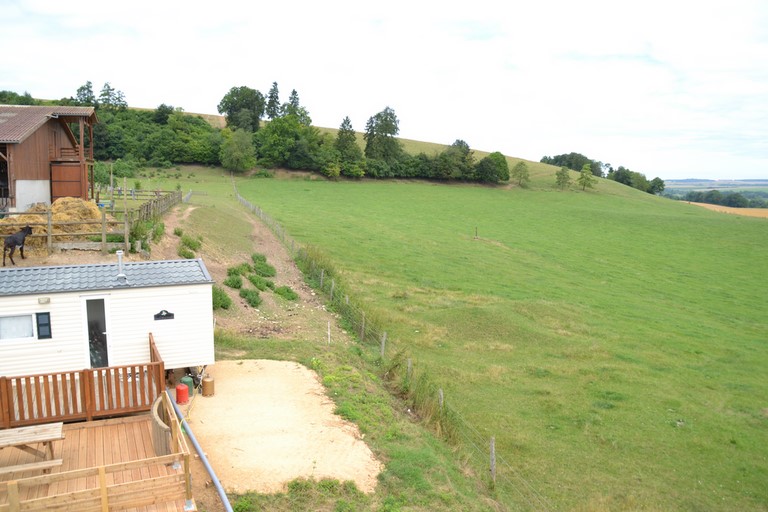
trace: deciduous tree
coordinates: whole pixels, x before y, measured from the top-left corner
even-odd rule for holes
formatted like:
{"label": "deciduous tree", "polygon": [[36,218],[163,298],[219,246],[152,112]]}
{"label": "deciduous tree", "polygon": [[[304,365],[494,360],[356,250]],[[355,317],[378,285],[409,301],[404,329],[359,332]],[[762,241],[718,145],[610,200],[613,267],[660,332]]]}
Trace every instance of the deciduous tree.
{"label": "deciduous tree", "polygon": [[583,166],[579,177],[577,181],[582,188],[582,190],[586,190],[586,188],[593,188],[597,180],[594,176],[591,167],[588,163]]}
{"label": "deciduous tree", "polygon": [[260,120],[264,113],[265,107],[265,100],[263,94],[257,90],[244,86],[239,87],[233,87],[222,99],[217,107],[219,113],[226,116],[227,126],[235,130],[241,129],[253,132],[258,131],[260,124]]}
{"label": "deciduous tree", "polygon": [[649,183],[648,192],[652,194],[658,195],[662,194],[665,188],[665,181],[658,177],[656,177]]}
{"label": "deciduous tree", "polygon": [[254,167],[255,163],[255,155],[251,132],[239,129],[232,132],[227,138],[226,136],[221,148],[221,153],[220,157],[222,165],[229,170],[241,172]]}
{"label": "deciduous tree", "polygon": [[499,152],[494,152],[481,159],[478,163],[475,170],[475,179],[481,182],[490,183],[496,183],[509,180],[510,176],[507,160],[505,156]]}
{"label": "deciduous tree", "polygon": [[367,159],[381,160],[389,165],[395,163],[402,155],[402,148],[396,137],[399,132],[399,121],[393,109],[387,106],[384,110],[371,117],[367,122],[364,136],[365,142],[365,155]]}
{"label": "deciduous tree", "polygon": [[571,182],[570,170],[566,167],[561,167],[556,173],[555,180],[556,178],[556,184],[558,188],[563,189],[567,188]]}
{"label": "deciduous tree", "polygon": [[513,168],[511,174],[511,178],[518,183],[519,186],[523,187],[527,185],[530,180],[529,170],[527,164],[523,161],[519,161]]}
{"label": "deciduous tree", "polygon": [[169,116],[175,112],[173,106],[167,105],[163,103],[157,107],[154,113],[153,120],[158,124],[167,124]]}

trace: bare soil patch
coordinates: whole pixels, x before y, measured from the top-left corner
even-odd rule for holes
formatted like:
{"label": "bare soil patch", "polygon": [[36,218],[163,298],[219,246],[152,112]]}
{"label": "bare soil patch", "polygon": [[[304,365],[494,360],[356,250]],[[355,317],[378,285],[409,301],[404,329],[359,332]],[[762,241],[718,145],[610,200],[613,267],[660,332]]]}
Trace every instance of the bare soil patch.
{"label": "bare soil patch", "polygon": [[334,415],[334,403],[326,396],[316,373],[297,363],[266,360],[218,361],[209,373],[214,376],[215,395],[211,397],[197,396],[191,401],[187,420],[203,447],[225,490],[238,493],[253,491],[264,493],[285,491],[287,482],[299,477],[320,479],[329,478],[354,481],[361,491],[369,493],[374,491],[381,466],[362,439],[356,426]]}
{"label": "bare soil patch", "polygon": [[768,218],[768,209],[762,208],[737,208],[717,205],[702,203],[692,203],[692,204],[706,208],[714,211],[745,216],[764,218]]}

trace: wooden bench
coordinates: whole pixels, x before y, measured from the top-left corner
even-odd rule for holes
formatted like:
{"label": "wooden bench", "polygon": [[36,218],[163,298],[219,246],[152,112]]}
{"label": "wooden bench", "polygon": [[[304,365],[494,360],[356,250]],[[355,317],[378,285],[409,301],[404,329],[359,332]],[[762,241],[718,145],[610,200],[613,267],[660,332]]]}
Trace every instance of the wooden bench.
{"label": "wooden bench", "polygon": [[39,470],[49,471],[51,468],[61,466],[63,462],[62,458],[61,459],[47,460],[37,462],[5,467],[0,467],[0,475],[4,475],[19,472]]}
{"label": "wooden bench", "polygon": [[[43,460],[1,468],[0,475],[22,471],[42,469],[46,474],[52,468],[62,464],[62,459],[54,459],[53,442],[64,438],[62,422],[0,430],[0,449],[14,447],[31,454]],[[42,450],[36,448],[37,444],[42,444]]]}

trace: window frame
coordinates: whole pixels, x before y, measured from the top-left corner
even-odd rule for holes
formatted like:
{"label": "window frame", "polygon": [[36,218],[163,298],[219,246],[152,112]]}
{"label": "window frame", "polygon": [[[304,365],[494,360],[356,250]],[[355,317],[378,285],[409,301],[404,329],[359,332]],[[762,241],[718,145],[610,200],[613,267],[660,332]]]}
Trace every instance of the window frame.
{"label": "window frame", "polygon": [[[36,335],[37,339],[52,339],[51,314],[47,311],[45,312],[39,312],[35,313],[35,328],[37,336]],[[47,330],[47,334],[41,334],[41,327]],[[41,321],[44,319],[46,321]]]}
{"label": "window frame", "polygon": [[34,313],[25,313],[23,314],[15,314],[1,315],[0,320],[8,318],[15,318],[24,317],[29,318],[31,332],[31,336],[13,337],[2,337],[0,334],[0,341],[21,340],[31,340],[36,339]]}

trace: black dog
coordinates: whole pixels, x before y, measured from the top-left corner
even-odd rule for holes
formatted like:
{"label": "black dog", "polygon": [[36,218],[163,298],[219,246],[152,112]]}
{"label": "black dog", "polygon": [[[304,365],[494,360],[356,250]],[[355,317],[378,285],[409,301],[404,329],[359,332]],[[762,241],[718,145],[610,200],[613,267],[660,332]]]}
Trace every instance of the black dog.
{"label": "black dog", "polygon": [[5,238],[3,256],[3,266],[5,266],[6,252],[10,249],[9,257],[12,264],[15,265],[12,255],[18,246],[22,259],[25,259],[24,254],[24,245],[26,236],[33,234],[31,226],[26,226],[16,233]]}

